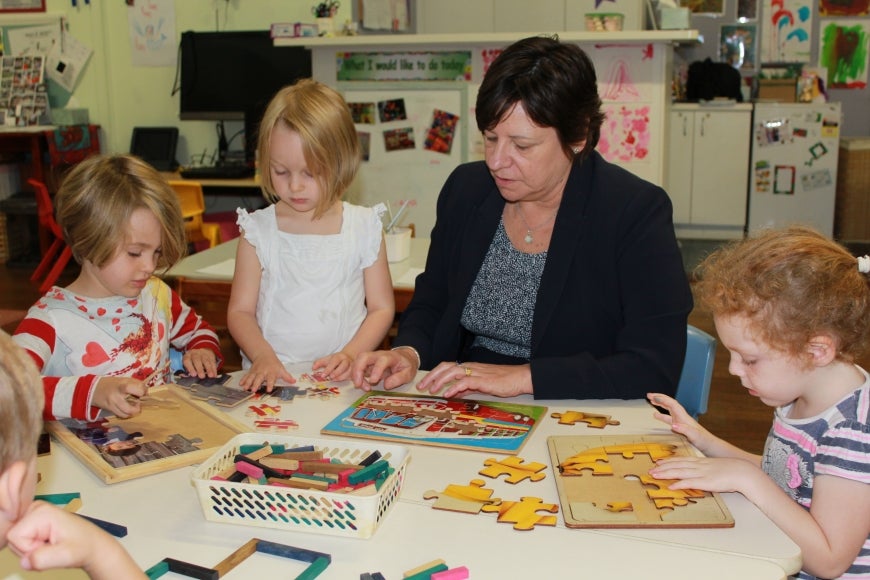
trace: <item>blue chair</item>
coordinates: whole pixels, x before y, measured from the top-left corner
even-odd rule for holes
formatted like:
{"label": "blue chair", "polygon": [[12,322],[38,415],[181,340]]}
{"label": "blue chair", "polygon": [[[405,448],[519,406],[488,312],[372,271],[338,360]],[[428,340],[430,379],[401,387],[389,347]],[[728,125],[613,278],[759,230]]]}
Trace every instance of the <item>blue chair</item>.
{"label": "blue chair", "polygon": [[687,331],[687,346],[686,355],[675,397],[680,404],[695,418],[706,412],[715,357],[716,339],[710,335],[688,324]]}

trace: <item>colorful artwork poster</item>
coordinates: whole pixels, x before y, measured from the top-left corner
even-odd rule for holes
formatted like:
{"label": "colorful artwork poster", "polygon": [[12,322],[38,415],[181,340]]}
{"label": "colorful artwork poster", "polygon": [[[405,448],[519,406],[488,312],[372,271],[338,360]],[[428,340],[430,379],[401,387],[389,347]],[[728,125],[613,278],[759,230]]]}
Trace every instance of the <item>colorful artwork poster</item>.
{"label": "colorful artwork poster", "polygon": [[453,141],[457,127],[459,116],[448,112],[436,109],[433,114],[433,121],[427,133],[424,143],[424,149],[445,154],[450,154]]}
{"label": "colorful artwork poster", "polygon": [[350,109],[352,117],[354,123],[359,124],[375,124],[375,103],[371,102],[350,102],[348,105]]}
{"label": "colorful artwork poster", "polygon": [[597,75],[599,80],[599,93],[603,101],[630,102],[648,102],[652,100],[651,88],[652,84],[638,81],[642,76],[643,67],[648,66],[646,62],[653,58],[654,44],[635,46],[602,46],[597,48],[594,54]]}
{"label": "colorful artwork poster", "polygon": [[810,62],[810,52],[812,41],[813,19],[813,8],[811,0],[763,0],[765,4],[762,14],[761,40],[760,45],[762,63]]}
{"label": "colorful artwork poster", "polygon": [[406,109],[404,99],[392,99],[378,102],[378,109],[380,121],[383,123],[400,120],[406,120],[407,118]]}
{"label": "colorful artwork poster", "polygon": [[870,11],[870,0],[820,0],[819,7],[819,12],[820,16],[866,16]]}
{"label": "colorful artwork poster", "polygon": [[405,127],[395,129],[387,130],[383,132],[385,144],[385,149],[387,152],[403,150],[414,149],[416,145],[415,146],[414,132],[412,127]]}
{"label": "colorful artwork poster", "polygon": [[363,396],[324,427],[320,433],[326,434],[377,439],[424,445],[516,454],[546,413],[547,407],[499,401],[484,401],[465,399],[453,399],[399,392],[371,391]]}
{"label": "colorful artwork poster", "polygon": [[757,28],[755,24],[739,24],[737,25],[722,25],[720,29],[720,61],[727,62],[737,68],[754,69],[756,61],[756,36]]}
{"label": "colorful artwork poster", "polygon": [[648,161],[650,141],[650,105],[645,105],[605,104],[602,108],[607,117],[601,127],[600,137],[597,149],[602,156],[609,161],[619,164]]}
{"label": "colorful artwork poster", "polygon": [[827,87],[835,89],[864,89],[867,84],[868,52],[868,38],[870,38],[870,20],[835,20],[826,22],[822,30],[822,36],[819,54],[819,64],[828,70]]}

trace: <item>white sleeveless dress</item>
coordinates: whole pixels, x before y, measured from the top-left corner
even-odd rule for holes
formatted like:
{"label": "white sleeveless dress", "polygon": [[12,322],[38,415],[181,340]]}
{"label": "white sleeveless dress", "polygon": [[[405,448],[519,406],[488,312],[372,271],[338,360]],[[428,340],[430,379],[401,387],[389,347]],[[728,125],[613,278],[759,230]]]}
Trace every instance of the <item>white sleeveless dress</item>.
{"label": "white sleeveless dress", "polygon": [[[357,332],[366,315],[363,270],[376,262],[382,238],[382,216],[385,210],[383,203],[369,209],[343,202],[341,233],[330,235],[289,234],[278,230],[274,204],[251,213],[239,207],[237,221],[246,240],[255,248],[262,270],[256,314],[257,320],[265,339],[271,344],[280,360],[285,363],[310,361],[341,350]],[[250,361],[242,354],[243,368],[250,368]]]}

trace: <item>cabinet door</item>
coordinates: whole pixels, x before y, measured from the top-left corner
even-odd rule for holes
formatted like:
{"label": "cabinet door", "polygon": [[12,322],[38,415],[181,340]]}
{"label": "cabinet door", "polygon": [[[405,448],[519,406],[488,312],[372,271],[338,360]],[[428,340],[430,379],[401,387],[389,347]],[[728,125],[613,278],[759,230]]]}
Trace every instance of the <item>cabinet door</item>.
{"label": "cabinet door", "polygon": [[692,178],[692,199],[690,221],[695,224],[703,224],[727,226],[744,226],[746,221],[747,187],[751,121],[751,111],[700,111],[695,113],[694,134],[694,152]]}
{"label": "cabinet door", "polygon": [[669,139],[667,151],[666,182],[666,190],[672,202],[673,208],[673,220],[675,224],[686,224],[690,222],[691,208],[693,156],[694,124],[694,112],[672,111],[670,115]]}

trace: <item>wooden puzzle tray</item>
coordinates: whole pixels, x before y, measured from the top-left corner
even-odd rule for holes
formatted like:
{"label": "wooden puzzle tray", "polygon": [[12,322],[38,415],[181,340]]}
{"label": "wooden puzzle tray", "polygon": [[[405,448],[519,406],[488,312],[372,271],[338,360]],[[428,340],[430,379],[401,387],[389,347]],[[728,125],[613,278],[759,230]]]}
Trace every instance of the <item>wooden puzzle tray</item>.
{"label": "wooden puzzle tray", "polygon": [[689,456],[698,454],[684,438],[674,435],[633,435],[609,436],[596,435],[592,436],[552,436],[547,439],[565,524],[570,528],[693,528],[734,527],[734,519],[719,494],[694,490],[667,490],[668,480],[654,480],[648,473],[657,459],[669,456]]}
{"label": "wooden puzzle tray", "polygon": [[192,400],[181,388],[173,385],[164,385],[149,389],[148,397],[142,400],[142,412],[134,418],[122,419],[112,416],[93,422],[70,420],[47,422],[46,429],[92,471],[106,483],[114,483],[157,473],[202,462],[236,435],[249,429],[223,412],[204,402]]}

